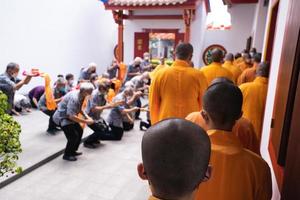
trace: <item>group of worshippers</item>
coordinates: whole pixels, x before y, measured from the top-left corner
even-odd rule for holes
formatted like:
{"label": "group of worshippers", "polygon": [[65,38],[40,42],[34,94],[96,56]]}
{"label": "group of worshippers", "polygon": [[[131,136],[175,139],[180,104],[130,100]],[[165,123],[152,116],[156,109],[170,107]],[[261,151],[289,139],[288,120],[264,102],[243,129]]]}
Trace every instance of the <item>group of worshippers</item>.
{"label": "group of worshippers", "polygon": [[138,173],[141,179],[148,181],[152,194],[149,200],[168,199],[205,200],[225,200],[229,199],[240,200],[266,200],[272,198],[272,185],[270,168],[260,155],[260,144],[264,111],[266,100],[269,70],[269,64],[261,61],[261,55],[253,49],[249,52],[245,51],[241,54],[234,56],[230,53],[225,56],[221,50],[215,48],[211,53],[212,63],[199,69],[193,68],[191,62],[193,51],[192,45],[188,43],[182,43],[176,47],[176,59],[171,67],[162,67],[158,70],[153,71],[149,95],[150,116],[152,125],[143,136],[142,145],[142,163],[138,165]]}
{"label": "group of worshippers", "polygon": [[[115,59],[105,73],[98,77],[96,72],[97,66],[93,62],[87,67],[82,68],[77,86],[73,86],[74,76],[71,81],[65,81],[63,77],[59,77],[50,93],[45,84],[45,92],[40,99],[31,100],[32,105],[37,103],[38,108],[50,116],[48,129],[62,129],[67,139],[67,143],[63,159],[70,161],[76,161],[78,156],[83,153],[77,151],[81,141],[84,124],[94,131],[84,142],[84,147],[93,148],[102,140],[121,140],[124,132],[133,129],[134,120],[139,119],[139,111],[147,111],[147,121],[139,123],[141,130],[147,129],[142,139],[142,162],[137,167],[140,178],[148,181],[152,194],[149,200],[166,199],[175,199],[194,200],[207,199],[216,200],[220,199],[253,200],[271,199],[272,195],[271,173],[268,164],[260,157],[260,146],[263,118],[268,84],[269,66],[268,62],[261,62],[261,54],[252,49],[235,55],[231,54],[224,55],[219,49],[214,49],[211,54],[212,58],[212,63],[199,69],[194,68],[192,63],[193,47],[190,43],[181,43],[176,48],[175,52],[176,58],[172,66],[165,65],[163,58],[161,64],[154,69],[150,61],[149,54],[145,53],[144,58],[135,58],[132,64],[127,67]],[[0,77],[9,82],[14,91],[30,81],[31,77],[27,76],[22,80],[16,80],[19,67],[14,68],[10,64],[7,68],[6,73]],[[149,105],[142,106],[141,98],[149,94]],[[107,121],[100,116],[105,109],[110,109]],[[50,109],[49,99],[58,104]],[[36,97],[39,92],[35,91],[32,96]]]}

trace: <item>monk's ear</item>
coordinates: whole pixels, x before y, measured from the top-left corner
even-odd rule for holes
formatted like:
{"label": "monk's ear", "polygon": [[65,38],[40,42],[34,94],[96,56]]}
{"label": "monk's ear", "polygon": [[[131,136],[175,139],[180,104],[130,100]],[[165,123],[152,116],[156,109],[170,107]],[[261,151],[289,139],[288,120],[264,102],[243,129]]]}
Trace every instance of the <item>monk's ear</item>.
{"label": "monk's ear", "polygon": [[143,164],[144,163],[140,163],[139,165],[138,163],[137,169],[139,177],[143,180],[148,180],[148,178],[145,171]]}
{"label": "monk's ear", "polygon": [[206,172],[204,179],[203,178],[202,182],[206,182],[207,181],[211,178],[212,171],[212,167],[213,166],[209,165]]}
{"label": "monk's ear", "polygon": [[209,122],[209,117],[206,111],[202,110],[201,113],[201,115],[207,125]]}

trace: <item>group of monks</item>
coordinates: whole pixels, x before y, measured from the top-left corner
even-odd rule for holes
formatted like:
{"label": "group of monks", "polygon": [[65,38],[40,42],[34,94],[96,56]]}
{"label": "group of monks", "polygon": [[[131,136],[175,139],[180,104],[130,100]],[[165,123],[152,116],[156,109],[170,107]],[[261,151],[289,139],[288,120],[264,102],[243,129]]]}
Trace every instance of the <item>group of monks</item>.
{"label": "group of monks", "polygon": [[[268,84],[269,66],[268,62],[261,62],[261,54],[251,51],[251,55],[247,52],[234,56],[230,53],[225,56],[221,50],[215,48],[212,52],[212,63],[199,69],[192,68],[193,45],[184,42],[176,47],[176,59],[171,67],[163,66],[151,72],[151,82],[149,96],[149,104],[152,127],[144,134],[142,145],[143,163],[139,164],[138,171],[141,178],[148,180],[152,193],[151,199],[202,199],[217,200],[221,199],[242,200],[257,200],[272,199],[272,186],[270,169],[268,165],[260,156],[260,144]],[[198,168],[198,173],[194,171]]]}

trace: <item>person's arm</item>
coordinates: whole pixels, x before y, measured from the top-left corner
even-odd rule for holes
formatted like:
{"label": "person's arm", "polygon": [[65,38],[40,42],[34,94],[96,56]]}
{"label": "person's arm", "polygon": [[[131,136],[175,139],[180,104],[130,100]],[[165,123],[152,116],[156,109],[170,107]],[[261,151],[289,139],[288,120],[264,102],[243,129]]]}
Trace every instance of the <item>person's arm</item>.
{"label": "person's arm", "polygon": [[92,118],[83,119],[79,117],[76,115],[70,115],[68,118],[73,121],[79,123],[85,123],[89,125],[90,125],[94,123],[94,120],[90,119]]}
{"label": "person's arm", "polygon": [[18,90],[24,85],[28,84],[30,81],[32,77],[33,76],[26,76],[25,79],[22,80],[14,85],[14,90]]}
{"label": "person's arm", "polygon": [[129,113],[138,111],[140,108],[136,107],[128,109],[124,109],[120,112],[124,115],[129,114]]}
{"label": "person's arm", "polygon": [[38,107],[38,102],[36,98],[34,97],[33,96],[32,100],[36,107]]}
{"label": "person's arm", "polygon": [[128,105],[132,105],[135,101],[135,100],[141,96],[142,96],[143,93],[139,91],[140,92],[135,92],[134,94],[127,103]]}
{"label": "person's arm", "polygon": [[102,106],[96,106],[92,108],[93,113],[95,111],[101,112],[106,109],[111,109],[115,107],[120,106],[122,104],[124,104],[124,101],[121,101],[112,103]]}

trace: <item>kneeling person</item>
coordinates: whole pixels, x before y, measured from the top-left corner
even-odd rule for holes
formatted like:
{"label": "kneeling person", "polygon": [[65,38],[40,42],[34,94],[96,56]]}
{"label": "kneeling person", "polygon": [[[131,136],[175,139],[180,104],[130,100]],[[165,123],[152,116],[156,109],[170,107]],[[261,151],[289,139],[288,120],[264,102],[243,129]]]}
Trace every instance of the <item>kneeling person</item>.
{"label": "kneeling person", "polygon": [[98,85],[98,89],[95,89],[92,94],[90,99],[87,104],[86,113],[96,122],[88,126],[95,132],[89,136],[88,137],[84,142],[84,146],[88,148],[96,148],[95,144],[100,144],[99,140],[107,135],[109,131],[109,128],[105,121],[101,116],[102,112],[106,109],[110,109],[120,105],[124,102],[123,101],[117,102],[110,104],[105,104],[107,103],[106,99],[106,95],[108,91],[108,87],[105,83],[101,83]]}

